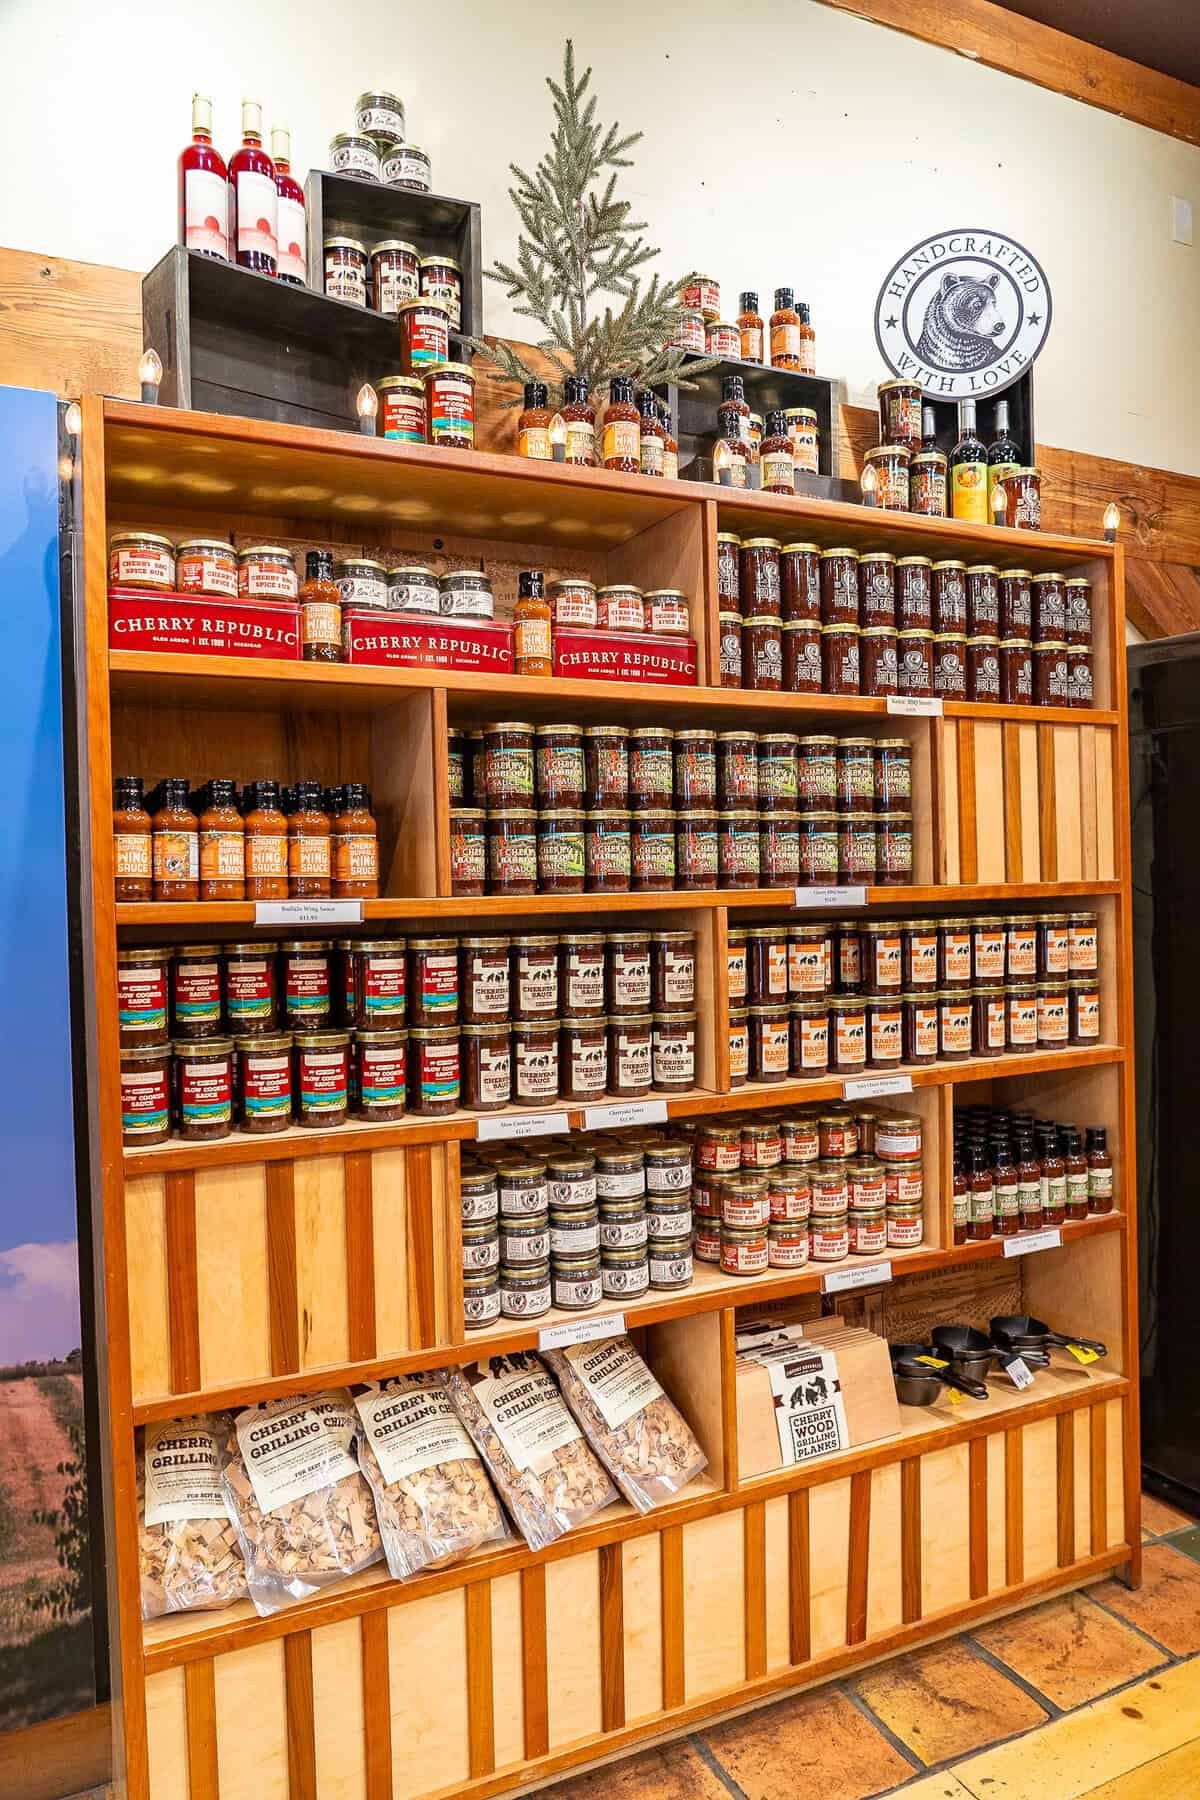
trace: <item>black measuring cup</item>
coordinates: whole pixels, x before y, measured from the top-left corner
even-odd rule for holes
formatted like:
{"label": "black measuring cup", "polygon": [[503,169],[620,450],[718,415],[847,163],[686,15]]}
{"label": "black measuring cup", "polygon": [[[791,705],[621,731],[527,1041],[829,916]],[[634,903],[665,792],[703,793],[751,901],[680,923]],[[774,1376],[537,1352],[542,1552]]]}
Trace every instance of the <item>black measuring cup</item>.
{"label": "black measuring cup", "polygon": [[1104,1343],[1075,1334],[1066,1335],[1052,1330],[1045,1322],[1030,1315],[1003,1315],[990,1319],[990,1328],[993,1341],[1003,1349],[1023,1356],[1030,1351],[1046,1351],[1051,1347],[1068,1348],[1073,1345],[1094,1352],[1099,1358],[1108,1355],[1107,1347]]}
{"label": "black measuring cup", "polygon": [[[1003,1369],[1023,1353],[999,1348],[985,1333],[968,1325],[955,1324],[935,1326],[931,1334],[935,1350],[950,1359],[952,1366],[981,1380],[995,1365]],[[1023,1357],[1030,1368],[1048,1367],[1049,1357],[1044,1351],[1029,1350]]]}
{"label": "black measuring cup", "polygon": [[[988,1391],[985,1384],[969,1374],[946,1367],[938,1367],[918,1359],[936,1354],[925,1343],[909,1343],[888,1345],[898,1397],[907,1404],[929,1405],[937,1398],[936,1390],[924,1385],[931,1381],[939,1387],[955,1387],[977,1399],[988,1399]],[[906,1400],[906,1391],[915,1397]],[[919,1391],[925,1394],[924,1398],[916,1397]]]}

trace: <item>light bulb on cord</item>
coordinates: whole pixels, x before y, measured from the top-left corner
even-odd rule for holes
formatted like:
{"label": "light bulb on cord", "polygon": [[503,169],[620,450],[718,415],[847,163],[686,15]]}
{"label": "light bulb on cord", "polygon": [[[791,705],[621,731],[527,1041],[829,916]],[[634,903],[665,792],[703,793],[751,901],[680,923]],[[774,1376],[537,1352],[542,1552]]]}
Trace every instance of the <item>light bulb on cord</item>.
{"label": "light bulb on cord", "polygon": [[139,362],[139,379],[141,386],[141,402],[148,404],[156,404],[163,375],[163,364],[157,352],[151,347],[147,347]]}
{"label": "light bulb on cord", "polygon": [[862,503],[864,507],[873,508],[877,507],[878,477],[876,469],[872,464],[868,463],[864,466],[861,477]]}
{"label": "light bulb on cord", "polygon": [[378,397],[374,388],[368,383],[364,383],[357,392],[356,406],[359,422],[359,430],[363,435],[376,436],[376,421],[378,409]]}
{"label": "light bulb on cord", "polygon": [[1120,511],[1116,501],[1110,501],[1104,512],[1103,518],[1104,536],[1106,541],[1115,543],[1120,523]]}
{"label": "light bulb on cord", "polygon": [[80,437],[82,428],[82,411],[78,401],[73,401],[67,405],[64,417],[64,427],[68,435],[72,437]]}
{"label": "light bulb on cord", "polygon": [[567,423],[560,412],[556,412],[550,422],[548,434],[552,452],[552,460],[561,463],[566,461],[567,431]]}
{"label": "light bulb on cord", "polygon": [[993,488],[991,502],[992,523],[998,527],[1004,527],[1007,522],[1008,498],[1006,489],[1002,481],[997,481]]}
{"label": "light bulb on cord", "polygon": [[733,487],[732,471],[733,454],[727,441],[720,438],[714,446],[712,460],[714,473],[720,485]]}

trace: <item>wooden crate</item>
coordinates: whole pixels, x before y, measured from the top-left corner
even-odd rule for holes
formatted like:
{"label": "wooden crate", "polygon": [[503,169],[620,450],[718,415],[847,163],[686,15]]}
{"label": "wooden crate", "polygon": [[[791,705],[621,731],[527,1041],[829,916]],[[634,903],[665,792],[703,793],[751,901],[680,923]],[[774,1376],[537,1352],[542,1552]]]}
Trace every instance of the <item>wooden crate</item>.
{"label": "wooden crate", "polygon": [[[624,1319],[706,1447],[710,1466],[692,1487],[644,1518],[621,1505],[543,1553],[515,1544],[398,1585],[380,1567],[268,1620],[245,1606],[140,1625],[133,1433],[145,1421],[536,1345],[537,1321],[465,1335],[456,1287],[458,1142],[476,1134],[473,1115],[124,1152],[120,1142],[113,963],[117,942],[225,938],[255,929],[253,904],[113,906],[110,777],[118,769],[348,778],[366,769],[380,801],[386,892],[363,909],[373,929],[593,920],[688,924],[699,936],[701,1056],[697,1089],[666,1101],[669,1117],[696,1117],[840,1097],[838,1079],[730,1088],[722,967],[730,921],[790,917],[791,889],[619,896],[462,900],[449,894],[445,737],[450,725],[519,716],[905,735],[912,742],[919,860],[911,886],[867,890],[876,917],[996,902],[1007,910],[1083,904],[1101,913],[1103,1041],[1097,1046],[915,1069],[911,1101],[926,1125],[926,1243],[890,1257],[894,1285],[867,1289],[854,1316],[890,1328],[1013,1296],[1001,1242],[952,1246],[949,1136],[955,1100],[1018,1100],[1109,1125],[1123,1194],[1132,1193],[1128,869],[1120,700],[1123,635],[1120,550],[897,515],[885,521],[838,503],[701,489],[191,413],[88,401],[84,421],[88,819],[83,855],[95,883],[85,928],[96,979],[96,1097],[112,1549],[118,1629],[120,1757],[131,1800],[437,1800],[507,1791],[760,1696],[799,1686],[1112,1568],[1136,1581],[1139,1559],[1134,1238],[1124,1211],[1064,1227],[1060,1248],[1022,1260],[1019,1293],[1028,1309],[1106,1338],[1111,1354],[1086,1369],[1064,1358],[1029,1391],[902,1413],[900,1436],[751,1481],[739,1475],[732,1343],[739,1308],[822,1304],[820,1267],[744,1280],[701,1265],[691,1288],[628,1302]],[[106,626],[107,530],[134,525],[484,558],[509,574],[526,563],[688,589],[702,684],[666,691],[565,681],[108,653]],[[1093,573],[1101,705],[1090,714],[960,706],[940,718],[891,718],[881,700],[745,693],[706,686],[715,665],[717,529],[898,549]],[[1021,767],[1055,783],[1054,824],[1045,827],[1047,786],[995,791],[996,730]],[[1033,804],[1039,858],[1014,869]],[[961,805],[970,768],[975,810]]]}

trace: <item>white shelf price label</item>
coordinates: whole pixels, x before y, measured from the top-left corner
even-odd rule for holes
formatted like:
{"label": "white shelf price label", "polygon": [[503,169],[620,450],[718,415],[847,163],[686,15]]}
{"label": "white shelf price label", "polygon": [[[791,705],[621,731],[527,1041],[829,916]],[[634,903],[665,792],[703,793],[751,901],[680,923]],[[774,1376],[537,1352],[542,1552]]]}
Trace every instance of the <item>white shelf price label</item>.
{"label": "white shelf price label", "polygon": [[1006,1372],[1017,1388],[1023,1390],[1034,1384],[1034,1375],[1022,1358],[1016,1357],[1007,1365]]}
{"label": "white shelf price label", "polygon": [[666,1099],[658,1099],[585,1107],[584,1112],[585,1128],[591,1130],[651,1124],[666,1123],[669,1118]]}
{"label": "white shelf price label", "polygon": [[843,1098],[847,1100],[866,1099],[913,1092],[913,1085],[910,1073],[872,1077],[847,1078],[843,1083]]}
{"label": "white shelf price label", "polygon": [[887,695],[886,712],[891,716],[926,716],[939,717],[944,715],[943,698],[939,696],[909,696]]}
{"label": "white shelf price label", "polygon": [[625,1330],[625,1317],[623,1312],[565,1321],[539,1330],[538,1351],[622,1335]]}
{"label": "white shelf price label", "polygon": [[567,1132],[569,1128],[569,1114],[565,1111],[548,1111],[519,1115],[482,1115],[476,1122],[476,1136],[478,1141],[520,1139]]}
{"label": "white shelf price label", "polygon": [[799,888],[794,889],[794,907],[806,909],[851,906],[865,906],[867,902],[867,888],[863,885],[831,885]]}
{"label": "white shelf price label", "polygon": [[334,924],[357,924],[364,920],[363,900],[331,900],[313,899],[270,902],[255,902],[255,926],[300,926]]}
{"label": "white shelf price label", "polygon": [[890,1260],[862,1267],[849,1268],[830,1271],[822,1277],[822,1292],[826,1294],[851,1291],[892,1281],[892,1265]]}
{"label": "white shelf price label", "polygon": [[1043,1230],[1021,1234],[1004,1240],[1004,1257],[1008,1258],[1060,1247],[1062,1243],[1061,1229],[1057,1228],[1049,1228]]}

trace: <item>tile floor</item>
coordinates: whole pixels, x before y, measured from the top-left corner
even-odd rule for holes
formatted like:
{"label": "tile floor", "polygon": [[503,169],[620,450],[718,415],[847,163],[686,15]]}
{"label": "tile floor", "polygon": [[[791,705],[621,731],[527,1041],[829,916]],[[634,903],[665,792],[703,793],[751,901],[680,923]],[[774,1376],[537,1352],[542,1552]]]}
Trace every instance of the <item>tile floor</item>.
{"label": "tile floor", "polygon": [[1111,1579],[852,1676],[539,1790],[537,1800],[824,1800],[1127,1800],[1197,1800],[1200,1795],[1200,1525],[1149,1495],[1144,1499],[1144,1586],[1134,1594]]}

